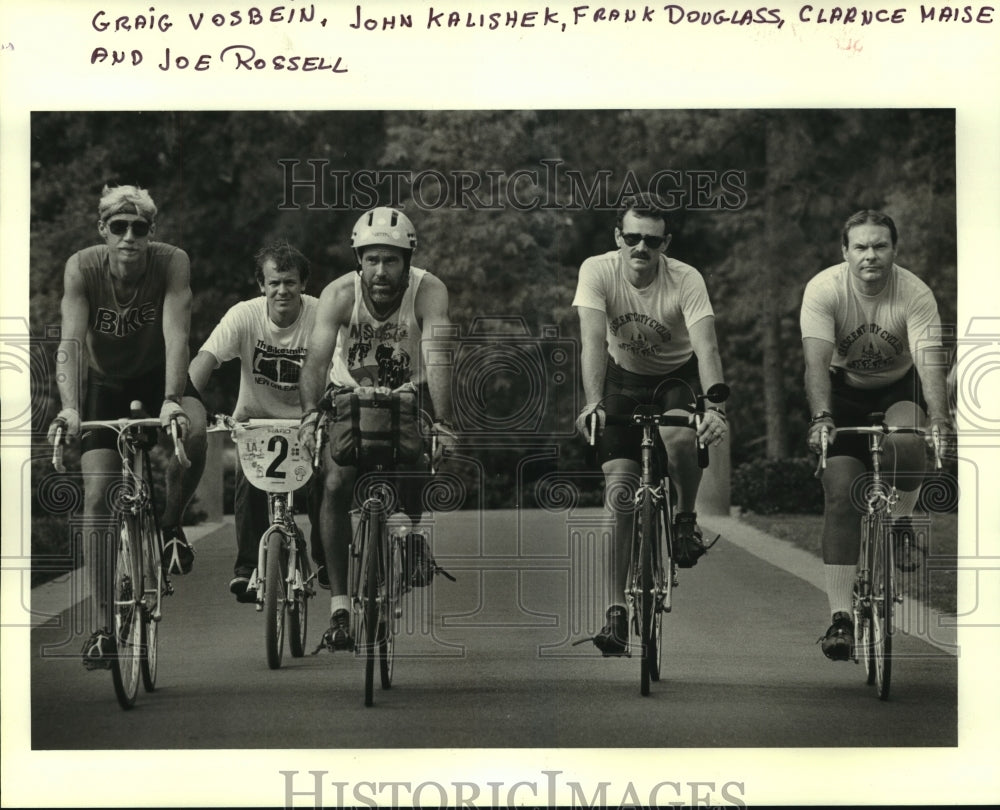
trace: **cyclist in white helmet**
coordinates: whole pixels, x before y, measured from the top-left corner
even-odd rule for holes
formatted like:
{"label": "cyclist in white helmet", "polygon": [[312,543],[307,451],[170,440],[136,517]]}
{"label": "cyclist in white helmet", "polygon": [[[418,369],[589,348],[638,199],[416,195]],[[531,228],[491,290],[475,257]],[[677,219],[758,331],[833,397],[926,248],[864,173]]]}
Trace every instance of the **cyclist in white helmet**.
{"label": "cyclist in white helmet", "polygon": [[[407,216],[396,208],[378,207],[363,214],[354,226],[351,241],[358,263],[356,272],[343,275],[323,289],[300,383],[300,395],[304,415],[299,434],[307,452],[312,452],[319,408],[327,386],[383,386],[395,388],[407,382],[425,387],[421,405],[432,404],[440,446],[453,443],[450,365],[439,362],[444,353],[436,351],[434,363],[425,362],[432,339],[437,350],[450,328],[447,287],[429,271],[410,265],[417,242],[415,228]],[[335,464],[328,451],[323,454],[324,493],[319,518],[331,589],[331,626],[323,640],[330,649],[351,649],[347,584],[347,556],[351,535],[350,514],[358,468]],[[419,514],[419,505],[406,511]]]}

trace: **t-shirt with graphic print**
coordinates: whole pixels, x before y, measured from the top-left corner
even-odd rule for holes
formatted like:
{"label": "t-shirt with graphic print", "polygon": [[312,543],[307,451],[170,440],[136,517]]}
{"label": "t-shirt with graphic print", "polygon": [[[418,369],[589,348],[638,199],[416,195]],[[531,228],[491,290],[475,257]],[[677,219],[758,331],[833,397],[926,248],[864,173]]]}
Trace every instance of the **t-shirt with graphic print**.
{"label": "t-shirt with graphic print", "polygon": [[688,329],[695,323],[714,314],[702,276],[693,266],[661,254],[657,275],[651,284],[639,290],[625,279],[620,251],[610,252],[586,259],[581,266],[573,306],[605,311],[607,320],[606,334],[609,352],[616,364],[633,373],[649,375],[664,375],[679,367],[693,355]]}
{"label": "t-shirt with graphic print", "polygon": [[307,349],[307,343],[315,322],[318,299],[304,293],[301,297],[302,305],[297,321],[286,327],[279,327],[268,317],[266,299],[262,296],[235,304],[223,317],[200,350],[212,353],[221,363],[239,356],[241,362],[241,380],[237,403],[233,415],[237,419],[260,418],[298,418],[302,415],[299,394],[299,380]]}
{"label": "t-shirt with graphic print", "polygon": [[846,384],[854,388],[869,389],[884,387],[902,378],[913,365],[913,358],[917,351],[940,345],[940,321],[935,298],[927,285],[907,269],[893,265],[886,285],[878,295],[866,295],[856,291],[847,261],[825,269],[812,278],[805,288],[800,316],[802,338],[818,338],[834,344],[831,366],[844,370]]}
{"label": "t-shirt with graphic print", "polygon": [[165,342],[163,332],[163,309],[170,263],[178,248],[162,242],[150,242],[145,255],[145,270],[132,297],[126,301],[120,301],[115,293],[110,270],[110,254],[107,245],[94,245],[75,254],[89,305],[89,320],[87,338],[88,365],[104,377],[112,379],[136,379],[145,377],[152,369],[162,369],[165,362]]}
{"label": "t-shirt with graphic print", "polygon": [[397,310],[384,320],[378,320],[369,310],[363,298],[361,274],[354,274],[354,302],[350,323],[340,325],[330,373],[330,382],[345,386],[381,386],[396,388],[407,382],[417,384],[423,381],[423,368],[420,346],[422,333],[415,313],[415,299],[421,282],[426,274],[425,270],[410,266],[408,284]]}

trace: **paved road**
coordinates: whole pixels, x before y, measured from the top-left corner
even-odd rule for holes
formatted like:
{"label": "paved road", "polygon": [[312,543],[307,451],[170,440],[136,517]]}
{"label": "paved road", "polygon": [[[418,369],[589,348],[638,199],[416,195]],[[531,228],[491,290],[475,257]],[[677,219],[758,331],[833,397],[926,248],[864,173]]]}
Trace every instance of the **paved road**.
{"label": "paved road", "polygon": [[[694,570],[683,572],[673,611],[666,619],[665,674],[647,699],[638,695],[639,661],[601,658],[590,644],[570,645],[597,630],[604,607],[589,595],[599,583],[596,512],[503,512],[443,514],[431,527],[437,560],[458,578],[418,591],[407,607],[407,633],[399,640],[394,688],[376,692],[374,708],[363,707],[363,666],[349,653],[286,657],[281,671],[268,670],[264,655],[262,618],[252,607],[237,604],[227,590],[234,550],[231,523],[198,538],[196,571],[178,580],[161,626],[159,690],[140,696],[135,710],[123,712],[116,706],[109,674],[86,672],[78,661],[79,639],[71,634],[71,615],[66,612],[31,631],[31,739],[34,750],[113,749],[568,748],[705,748],[955,746],[958,738],[956,657],[913,637],[899,636],[891,701],[879,704],[857,665],[827,662],[815,641],[826,625],[826,596],[813,584],[723,538]],[[326,624],[326,592],[311,603],[309,642],[315,647]],[[849,717],[871,719],[862,732],[842,720]]]}

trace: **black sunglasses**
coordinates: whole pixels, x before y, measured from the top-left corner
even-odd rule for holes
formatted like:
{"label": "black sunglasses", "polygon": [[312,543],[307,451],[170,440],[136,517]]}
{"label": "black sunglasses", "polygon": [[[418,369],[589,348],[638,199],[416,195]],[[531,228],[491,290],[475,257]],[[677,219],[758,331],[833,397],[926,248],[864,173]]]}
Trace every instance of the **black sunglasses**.
{"label": "black sunglasses", "polygon": [[144,220],[114,220],[107,223],[108,230],[115,236],[124,236],[130,227],[135,238],[145,237],[150,231],[150,224]]}
{"label": "black sunglasses", "polygon": [[622,233],[621,236],[626,245],[632,247],[638,245],[641,240],[651,249],[658,249],[665,241],[666,237],[645,234],[633,233]]}

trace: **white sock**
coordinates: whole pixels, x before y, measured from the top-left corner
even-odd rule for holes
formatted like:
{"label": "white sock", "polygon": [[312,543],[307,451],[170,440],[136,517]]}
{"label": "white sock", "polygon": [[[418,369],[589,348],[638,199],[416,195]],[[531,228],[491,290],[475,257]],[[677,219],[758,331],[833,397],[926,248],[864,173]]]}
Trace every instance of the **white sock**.
{"label": "white sock", "polygon": [[347,595],[340,595],[338,596],[331,596],[331,605],[330,612],[331,616],[338,610],[350,610],[350,601]]}
{"label": "white sock", "polygon": [[824,569],[827,593],[829,602],[831,615],[841,611],[851,614],[853,586],[855,581],[856,565],[844,565],[824,564]]}
{"label": "white sock", "polygon": [[898,490],[898,500],[892,510],[892,518],[912,517],[921,489],[920,485],[917,488],[911,491],[904,491]]}

